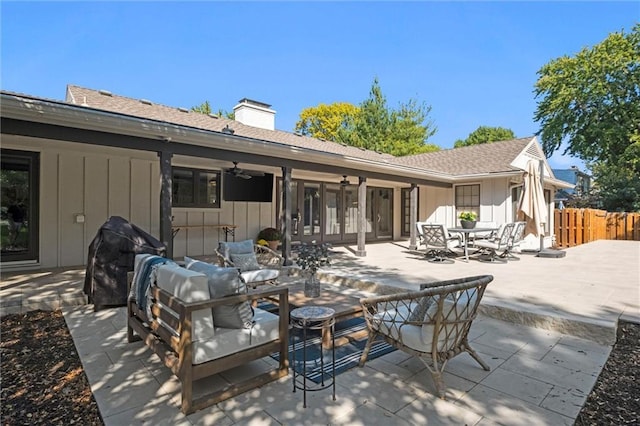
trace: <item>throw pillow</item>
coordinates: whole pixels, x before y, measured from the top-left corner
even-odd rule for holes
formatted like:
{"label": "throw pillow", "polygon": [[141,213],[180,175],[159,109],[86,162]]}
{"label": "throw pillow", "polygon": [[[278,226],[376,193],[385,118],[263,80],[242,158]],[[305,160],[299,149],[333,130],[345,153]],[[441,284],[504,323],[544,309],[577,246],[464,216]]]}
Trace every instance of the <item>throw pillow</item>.
{"label": "throw pillow", "polygon": [[230,260],[230,254],[254,253],[254,245],[253,240],[245,240],[240,242],[219,242],[219,246],[218,250],[225,258]]}
{"label": "throw pillow", "polygon": [[[215,299],[240,294],[246,294],[247,288],[244,281],[236,268],[224,268],[203,262],[199,261],[188,262],[188,269],[207,274],[210,297]],[[249,328],[253,323],[254,312],[248,300],[243,302],[217,306],[212,308],[214,325],[217,327],[230,328]]]}
{"label": "throw pillow", "polygon": [[243,272],[261,269],[254,252],[244,254],[230,254],[231,261],[237,269],[238,268],[242,272]]}
{"label": "throw pillow", "polygon": [[417,304],[411,312],[408,319],[409,322],[422,322],[425,320],[425,316],[429,308],[432,304],[434,302],[433,297],[423,297],[418,300]]}

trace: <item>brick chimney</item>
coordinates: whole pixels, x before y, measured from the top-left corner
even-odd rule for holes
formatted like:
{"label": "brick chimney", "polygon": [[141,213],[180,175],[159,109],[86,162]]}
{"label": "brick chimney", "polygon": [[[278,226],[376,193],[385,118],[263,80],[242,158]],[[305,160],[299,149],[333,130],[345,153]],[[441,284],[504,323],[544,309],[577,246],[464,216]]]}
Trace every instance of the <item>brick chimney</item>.
{"label": "brick chimney", "polygon": [[256,101],[246,98],[242,98],[239,102],[233,109],[235,116],[235,120],[240,122],[246,125],[271,130],[275,130],[275,115],[276,111],[271,109],[271,105]]}

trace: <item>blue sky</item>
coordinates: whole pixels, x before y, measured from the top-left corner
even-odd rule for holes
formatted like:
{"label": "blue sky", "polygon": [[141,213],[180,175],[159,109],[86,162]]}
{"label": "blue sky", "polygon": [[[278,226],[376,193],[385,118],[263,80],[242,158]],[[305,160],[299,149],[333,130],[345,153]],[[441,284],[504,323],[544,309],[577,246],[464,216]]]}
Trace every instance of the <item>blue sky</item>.
{"label": "blue sky", "polygon": [[[520,137],[532,135],[540,129],[532,118],[537,105],[532,92],[539,68],[551,60],[601,42],[610,32],[629,31],[640,18],[640,2],[225,2],[1,2],[1,89],[63,100],[67,83],[109,91],[124,96],[147,99],[171,106],[188,108],[208,100],[214,109],[231,110],[238,100],[245,97],[268,103],[277,111],[276,128],[292,132],[302,108],[341,101],[357,104],[366,99],[376,76],[391,108],[413,99],[433,107],[430,116],[439,130],[429,141],[447,149],[481,125],[509,127]],[[552,166],[561,168],[582,162],[555,154],[551,159]]]}

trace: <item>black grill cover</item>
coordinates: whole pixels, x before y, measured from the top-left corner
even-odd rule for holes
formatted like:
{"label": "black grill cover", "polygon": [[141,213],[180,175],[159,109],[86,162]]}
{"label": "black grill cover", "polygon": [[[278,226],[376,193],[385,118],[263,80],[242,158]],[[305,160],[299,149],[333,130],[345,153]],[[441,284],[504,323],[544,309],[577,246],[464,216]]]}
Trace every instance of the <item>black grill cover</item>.
{"label": "black grill cover", "polygon": [[88,295],[89,303],[93,303],[96,310],[106,306],[125,306],[127,299],[127,272],[133,271],[135,255],[146,253],[165,256],[166,248],[161,242],[135,225],[118,216],[113,216],[101,226],[89,247],[88,257],[84,288],[84,293]]}

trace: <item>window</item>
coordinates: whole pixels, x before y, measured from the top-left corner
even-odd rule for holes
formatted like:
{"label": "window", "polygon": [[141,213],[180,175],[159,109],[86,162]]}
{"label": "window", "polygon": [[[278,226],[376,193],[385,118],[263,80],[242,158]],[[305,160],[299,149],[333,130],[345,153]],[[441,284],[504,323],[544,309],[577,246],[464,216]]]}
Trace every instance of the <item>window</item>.
{"label": "window", "polygon": [[0,253],[0,262],[37,260],[39,251],[39,233],[38,229],[39,217],[39,153],[14,150],[2,149],[0,157],[1,161],[1,179],[2,185],[0,189],[1,199]]}
{"label": "window", "polygon": [[[401,188],[401,209],[402,223],[402,227],[401,236],[409,236],[410,234],[411,228],[416,226],[410,222],[411,206],[410,202],[411,188]],[[419,191],[418,193],[418,206],[419,204]],[[418,188],[415,189],[418,191]]]}
{"label": "window", "polygon": [[460,185],[455,187],[455,195],[456,217],[463,211],[470,211],[475,212],[478,216],[478,220],[480,220],[479,214],[480,212],[480,184],[475,184],[473,185]]}
{"label": "window", "polygon": [[220,208],[220,172],[178,167],[172,167],[172,203],[174,207],[195,207],[216,208]]}

